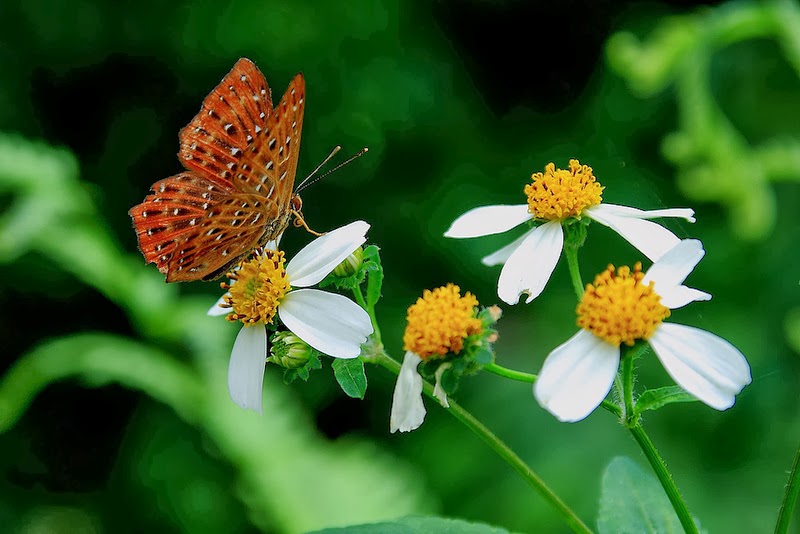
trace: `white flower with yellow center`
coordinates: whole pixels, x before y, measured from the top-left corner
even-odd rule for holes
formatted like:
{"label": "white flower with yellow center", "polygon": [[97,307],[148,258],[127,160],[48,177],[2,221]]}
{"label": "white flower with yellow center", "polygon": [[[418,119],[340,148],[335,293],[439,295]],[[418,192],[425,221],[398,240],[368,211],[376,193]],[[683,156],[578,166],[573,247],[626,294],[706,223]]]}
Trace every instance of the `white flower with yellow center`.
{"label": "white flower with yellow center", "polygon": [[718,410],[728,409],[734,404],[736,395],[751,381],[750,367],[743,354],[726,340],[698,328],[662,322],[670,315],[670,311],[694,301],[710,300],[710,294],[681,285],[705,253],[699,240],[684,240],[664,255],[644,275],[638,263],[632,272],[627,266],[616,269],[612,266],[596,277],[593,284],[589,284],[577,308],[579,332],[548,355],[533,388],[534,395],[540,405],[564,422],[578,421],[589,415],[603,400],[611,389],[620,363],[620,344],[631,346],[638,340],[646,340],[668,373],[680,387],[706,404]]}
{"label": "white flower with yellow center", "polygon": [[[468,291],[462,298],[459,286],[448,284],[432,291],[426,290],[414,305],[410,306],[407,313],[407,324],[403,339],[405,356],[394,390],[390,421],[390,432],[407,432],[418,428],[424,420],[426,413],[422,398],[423,380],[417,369],[422,362],[444,358],[448,353],[459,354],[464,347],[466,337],[483,332],[483,323],[477,316],[478,300]],[[434,394],[443,407],[449,407],[447,396],[440,383],[443,373],[452,364],[444,363],[437,368]]]}
{"label": "white flower with yellow center", "polygon": [[682,208],[648,211],[612,204],[601,204],[603,187],[596,181],[591,168],[572,159],[568,170],[556,169],[552,162],[547,165],[544,173],[533,173],[531,184],[526,185],[524,190],[528,198],[527,204],[485,206],[470,210],[455,220],[444,235],[453,238],[469,238],[501,233],[532,220],[543,223],[531,229],[507,246],[483,258],[482,262],[488,266],[503,264],[498,284],[498,296],[508,304],[516,304],[523,293],[527,294],[526,303],[530,303],[542,292],[552,273],[562,252],[564,241],[562,225],[567,219],[585,216],[614,230],[652,261],[656,261],[681,241],[673,233],[648,219],[663,217],[675,217],[695,222],[693,210]]}
{"label": "white flower with yellow center", "polygon": [[231,321],[241,321],[244,325],[237,336],[232,350],[228,371],[228,386],[232,400],[238,405],[261,413],[263,376],[267,357],[267,331],[265,326],[272,323],[276,314],[287,328],[314,349],[336,358],[355,358],[359,356],[361,345],[373,331],[368,313],[351,300],[341,295],[307,288],[319,282],[367,240],[365,236],[369,226],[365,221],[357,221],[317,238],[306,246],[284,266],[285,259],[282,251],[265,249],[241,264],[235,272],[229,273],[232,283],[222,285],[228,292],[208,311],[209,315],[225,315]]}

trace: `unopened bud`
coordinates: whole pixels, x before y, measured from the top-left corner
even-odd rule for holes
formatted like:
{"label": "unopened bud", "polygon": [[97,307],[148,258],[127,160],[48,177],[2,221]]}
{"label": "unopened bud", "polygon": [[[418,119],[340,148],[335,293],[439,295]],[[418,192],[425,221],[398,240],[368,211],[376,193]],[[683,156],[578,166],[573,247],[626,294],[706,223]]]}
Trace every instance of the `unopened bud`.
{"label": "unopened bud", "polygon": [[275,333],[272,339],[268,361],[285,368],[292,369],[304,366],[310,360],[312,353],[312,348],[301,339],[291,332],[287,331]]}
{"label": "unopened bud", "polygon": [[336,277],[345,278],[357,273],[363,262],[363,251],[362,247],[358,247],[344,260],[340,264],[336,266],[333,272]]}

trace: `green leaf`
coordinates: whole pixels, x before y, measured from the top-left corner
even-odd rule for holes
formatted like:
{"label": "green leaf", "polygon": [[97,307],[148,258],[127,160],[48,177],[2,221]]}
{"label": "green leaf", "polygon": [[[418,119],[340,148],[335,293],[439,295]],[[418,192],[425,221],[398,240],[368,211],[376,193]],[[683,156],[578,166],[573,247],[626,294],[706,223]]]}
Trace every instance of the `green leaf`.
{"label": "green leaf", "polygon": [[638,399],[635,406],[635,413],[638,414],[648,410],[656,410],[668,404],[683,402],[696,402],[698,399],[677,386],[669,386],[645,391]]}
{"label": "green leaf", "polygon": [[370,267],[375,266],[375,268],[371,268],[368,272],[366,302],[371,310],[380,299],[384,275],[379,254],[379,248],[374,245],[370,245],[364,251],[364,256],[365,260],[369,258]]}
{"label": "green leaf", "polygon": [[349,397],[354,398],[363,399],[367,388],[367,379],[364,368],[363,362],[357,358],[351,359],[335,359],[332,365],[335,377],[341,388]]}
{"label": "green leaf", "polygon": [[608,465],[602,478],[600,503],[597,524],[599,534],[638,533],[668,534],[673,533],[678,534],[683,532],[683,528],[666,495],[654,476],[645,471],[632,460],[625,457],[615,457]]}
{"label": "green leaf", "polygon": [[426,534],[430,533],[445,534],[511,534],[507,530],[480,523],[472,523],[461,520],[432,517],[405,517],[394,521],[319,530],[307,534]]}

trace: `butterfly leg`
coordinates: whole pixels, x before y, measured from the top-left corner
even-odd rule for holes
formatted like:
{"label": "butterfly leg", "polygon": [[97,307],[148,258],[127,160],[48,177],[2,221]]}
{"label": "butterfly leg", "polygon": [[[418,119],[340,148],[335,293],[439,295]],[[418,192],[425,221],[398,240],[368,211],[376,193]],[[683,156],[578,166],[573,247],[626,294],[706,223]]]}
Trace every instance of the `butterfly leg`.
{"label": "butterfly leg", "polygon": [[293,223],[295,227],[302,227],[306,229],[310,233],[318,237],[324,235],[324,233],[320,233],[313,230],[309,227],[305,221],[301,211],[297,210],[292,210],[292,214],[293,214],[295,218]]}

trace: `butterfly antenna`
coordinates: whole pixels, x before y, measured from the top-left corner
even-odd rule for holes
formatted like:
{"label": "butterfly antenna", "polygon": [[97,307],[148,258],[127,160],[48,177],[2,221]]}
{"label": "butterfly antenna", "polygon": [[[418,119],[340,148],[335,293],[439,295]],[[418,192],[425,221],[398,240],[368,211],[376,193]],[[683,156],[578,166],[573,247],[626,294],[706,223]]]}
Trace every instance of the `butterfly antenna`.
{"label": "butterfly antenna", "polygon": [[336,145],[332,150],[328,156],[297,186],[296,191],[298,194],[300,190],[305,188],[310,179],[328,162],[342,149],[341,145]]}
{"label": "butterfly antenna", "polygon": [[311,185],[321,180],[332,173],[340,169],[363,155],[369,151],[367,147],[362,148],[361,150],[343,162],[337,165],[311,181],[312,176],[339,151],[342,147],[337,145],[325,160],[306,178],[305,178],[297,188],[295,192],[297,193]]}

